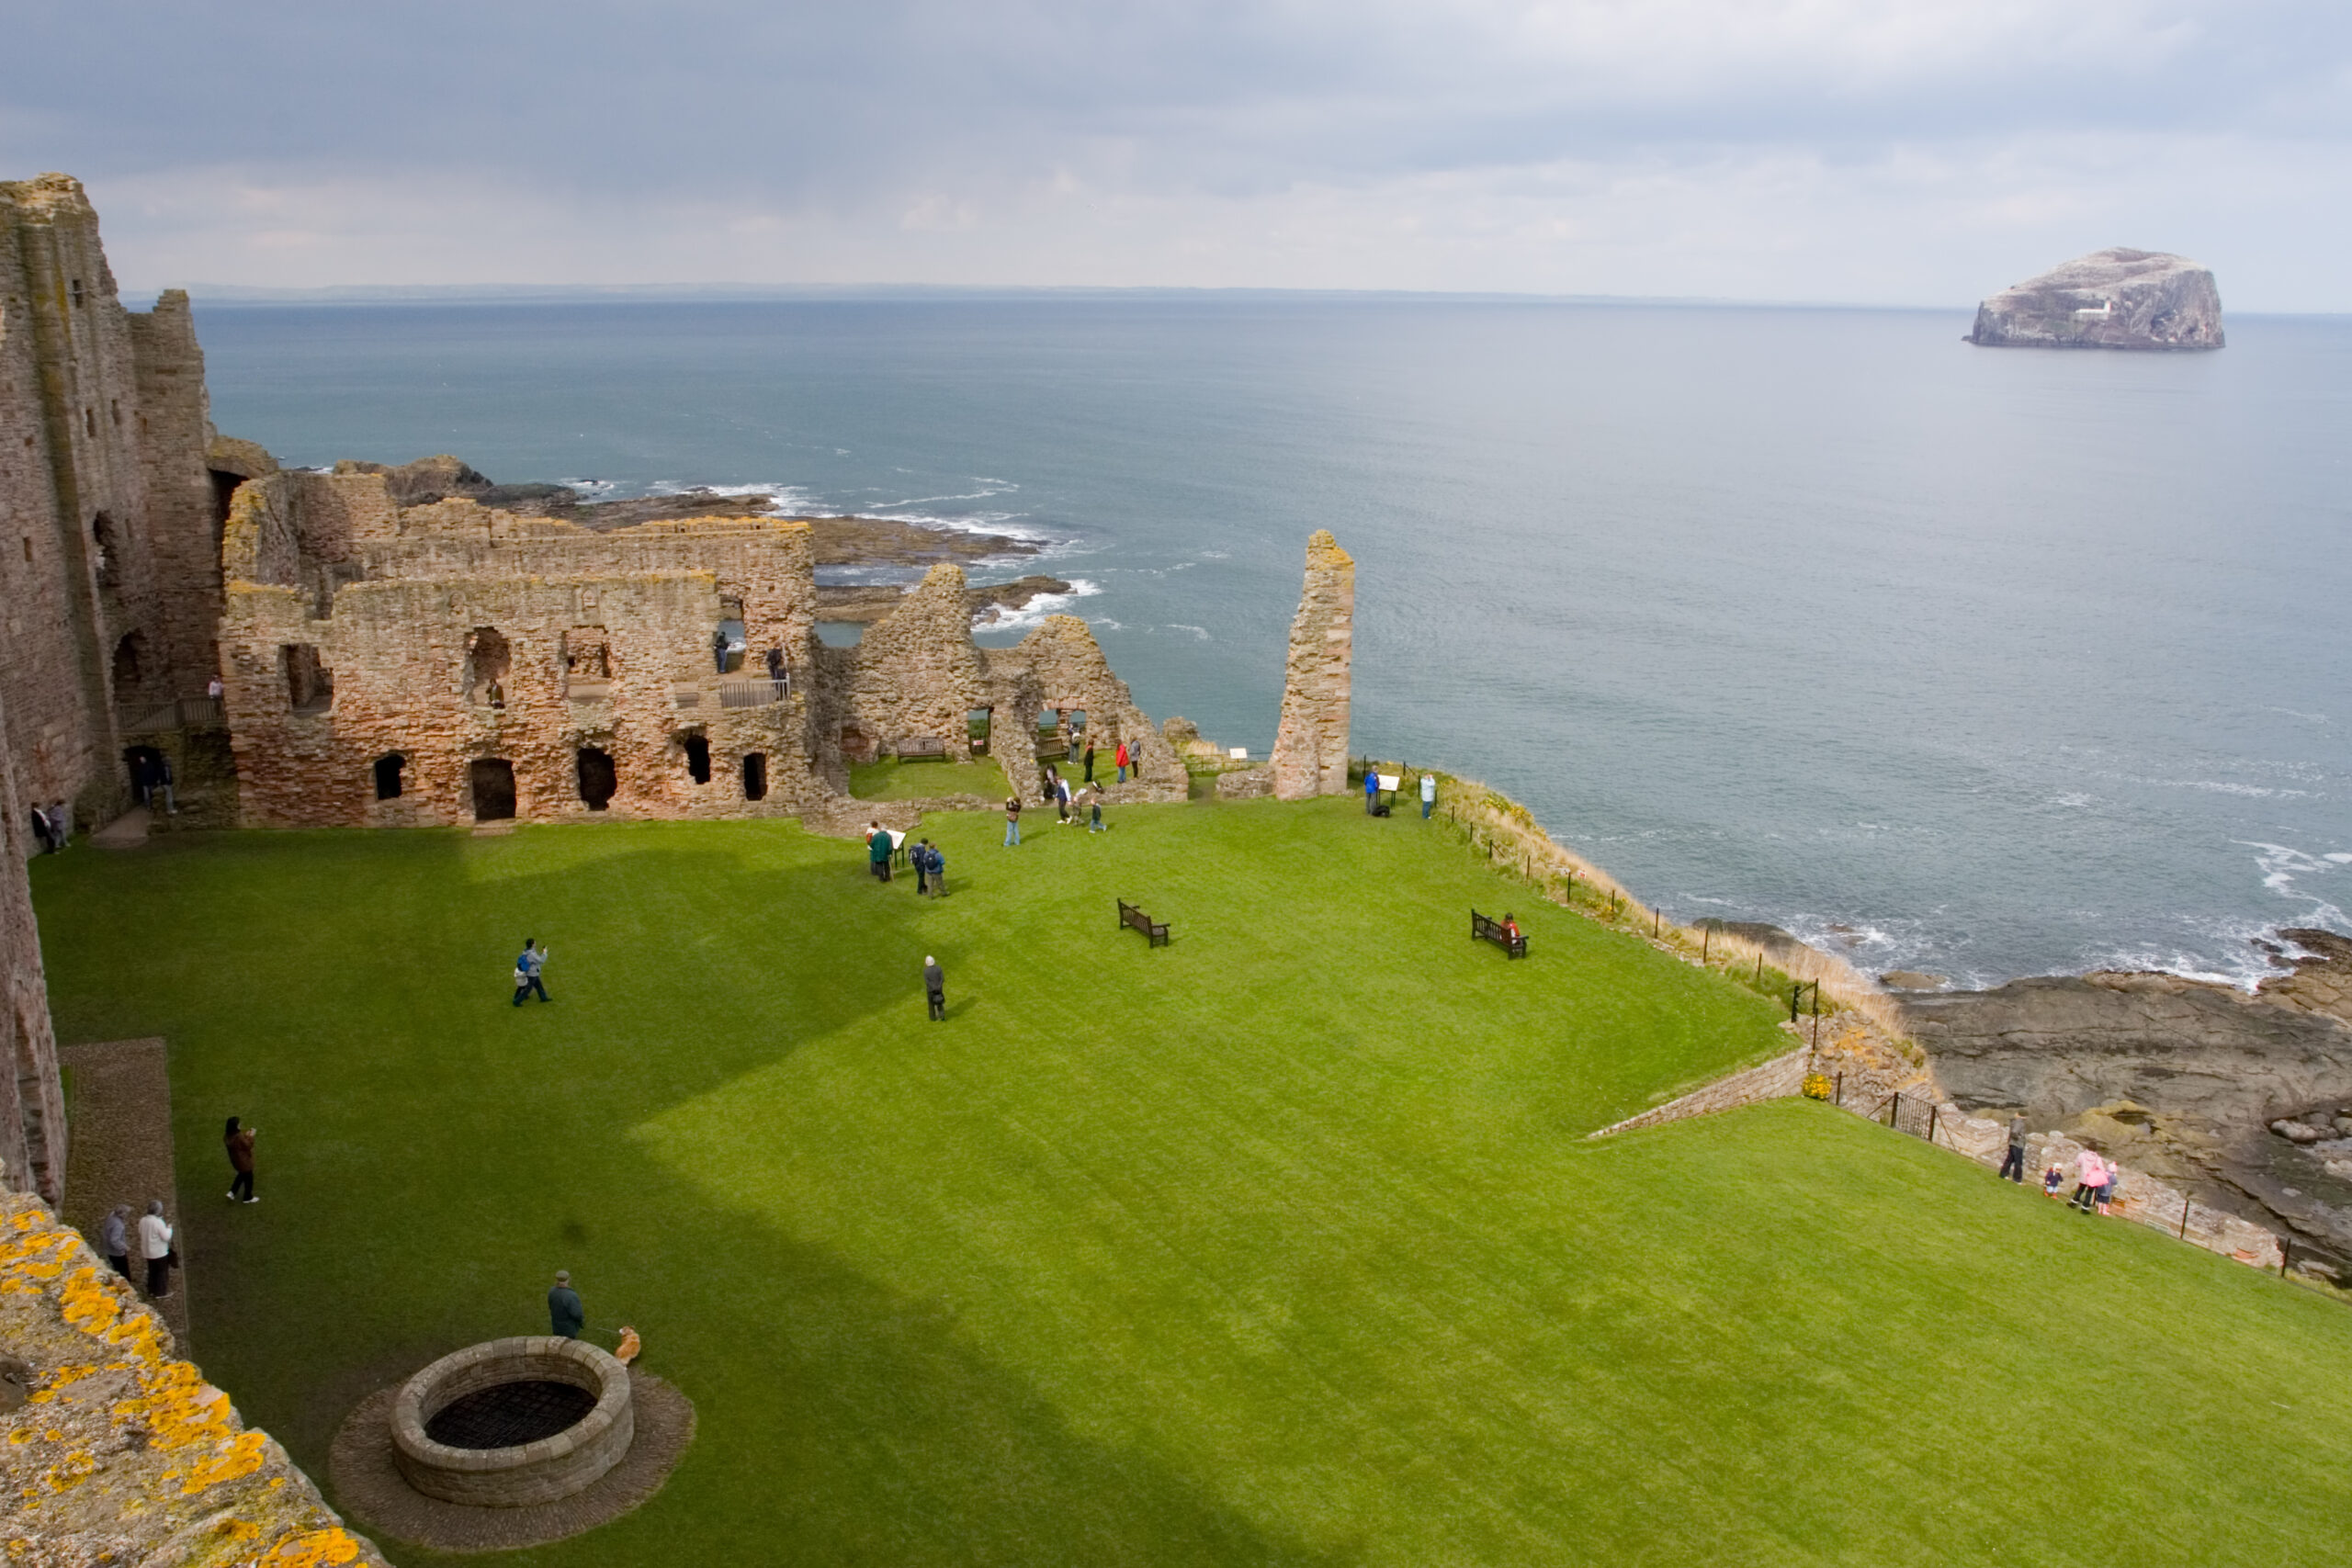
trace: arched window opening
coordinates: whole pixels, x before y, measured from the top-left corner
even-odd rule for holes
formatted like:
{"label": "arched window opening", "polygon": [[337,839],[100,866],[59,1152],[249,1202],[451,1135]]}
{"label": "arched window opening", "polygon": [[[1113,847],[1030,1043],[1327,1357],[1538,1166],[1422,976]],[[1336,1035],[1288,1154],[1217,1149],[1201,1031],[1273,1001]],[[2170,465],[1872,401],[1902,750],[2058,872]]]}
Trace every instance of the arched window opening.
{"label": "arched window opening", "polygon": [[373,765],[376,798],[380,801],[399,798],[402,795],[405,760],[401,754],[395,752],[378,759]]}
{"label": "arched window opening", "polygon": [[689,734],[682,739],[682,745],[691,779],[697,784],[708,784],[712,775],[709,742],[702,734]]}
{"label": "arched window opening", "polygon": [[761,801],[767,792],[766,755],[755,752],[743,756],[741,770],[744,798],[748,801]]}
{"label": "arched window opening", "polygon": [[506,705],[505,683],[511,665],[511,651],[506,638],[493,627],[477,627],[468,636],[465,683],[469,702],[499,709]]}
{"label": "arched window opening", "polygon": [[503,759],[479,759],[469,764],[469,780],[475,819],[479,821],[511,819],[516,815],[516,792],[512,762]]}
{"label": "arched window opening", "polygon": [[127,634],[117,642],[112,658],[112,676],[118,695],[138,685],[141,680],[146,645],[142,633],[135,630]]}
{"label": "arched window opening", "polygon": [[581,748],[577,753],[577,773],[580,797],[591,810],[605,810],[617,789],[616,771],[614,761],[607,751],[594,747]]}

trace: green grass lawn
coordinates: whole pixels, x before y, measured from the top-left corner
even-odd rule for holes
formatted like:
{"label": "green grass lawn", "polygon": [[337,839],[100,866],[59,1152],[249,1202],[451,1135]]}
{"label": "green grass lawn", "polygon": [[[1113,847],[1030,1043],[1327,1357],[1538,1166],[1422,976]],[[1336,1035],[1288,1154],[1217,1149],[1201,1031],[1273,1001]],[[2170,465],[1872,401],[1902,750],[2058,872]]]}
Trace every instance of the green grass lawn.
{"label": "green grass lawn", "polygon": [[942,760],[904,762],[892,758],[851,769],[851,793],[855,798],[872,800],[911,800],[966,794],[1001,800],[1012,793],[1001,766],[993,757],[984,756],[961,764]]}
{"label": "green grass lawn", "polygon": [[[34,863],[60,1034],[70,1040],[169,1036],[198,1359],[322,1481],[333,1430],[364,1394],[460,1343],[543,1328],[547,1277],[571,1269],[597,1337],[627,1321],[699,1409],[699,1438],[660,1496],[589,1537],[500,1560],[549,1564],[1978,1563],[2284,1562],[2332,1540],[2352,1441],[2352,1312],[2139,1227],[2077,1216],[1935,1149],[1801,1101],[1589,1145],[1586,1131],[1781,1046],[1771,1003],[1577,917],[1525,902],[1434,829],[1340,801],[1122,808],[1105,836],[1037,819],[1013,852],[989,815],[931,818],[950,859],[946,902],[871,882],[860,846],[770,824],[621,824],[514,832],[228,834]],[[231,1111],[260,1126],[260,1206],[231,1210],[217,1136]],[[508,964],[526,932],[550,943],[552,1006],[508,1007]],[[1468,905],[1518,912],[1534,953],[1521,964],[1465,937]],[[929,952],[947,966],[952,1020],[927,1023],[917,969]],[[1114,928],[1114,896],[1174,923],[1168,949]]]}

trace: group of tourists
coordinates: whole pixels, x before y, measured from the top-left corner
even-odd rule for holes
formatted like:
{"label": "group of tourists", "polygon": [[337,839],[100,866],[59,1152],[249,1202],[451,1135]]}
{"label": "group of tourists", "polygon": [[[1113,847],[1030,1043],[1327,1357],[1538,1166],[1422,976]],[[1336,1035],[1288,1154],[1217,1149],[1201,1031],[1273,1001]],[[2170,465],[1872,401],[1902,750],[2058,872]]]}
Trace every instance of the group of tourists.
{"label": "group of tourists", "polygon": [[[925,837],[905,850],[910,867],[917,874],[917,896],[945,897],[944,852]],[[870,871],[879,882],[892,881],[892,863],[906,836],[882,827],[876,820],[871,821],[865,836]]]}
{"label": "group of tourists", "polygon": [[[2095,1149],[2086,1147],[2075,1159],[2076,1184],[2067,1204],[2086,1213],[2109,1214],[2120,1184],[2121,1169]],[[2019,1113],[2009,1120],[2005,1157],[1998,1175],[2021,1186],[2026,1164],[2028,1132],[2024,1117]],[[2043,1170],[2041,1182],[2046,1197],[2058,1200],[2065,1184],[2065,1168],[2054,1159]]]}
{"label": "group of tourists", "polygon": [[43,854],[57,852],[70,845],[74,829],[71,807],[66,801],[57,800],[45,808],[37,803],[29,807],[31,829]]}
{"label": "group of tourists", "polygon": [[165,1217],[165,1206],[162,1199],[153,1199],[134,1223],[132,1204],[119,1204],[110,1211],[101,1226],[99,1242],[110,1266],[127,1281],[139,1282],[130,1267],[134,1247],[143,1266],[145,1293],[157,1301],[171,1294],[171,1270],[178,1265],[175,1228]]}
{"label": "group of tourists", "polygon": [[[1079,796],[1069,782],[1049,763],[1043,767],[1041,791],[1045,798],[1056,807],[1059,825],[1072,825],[1079,820],[1077,814]],[[1097,832],[1108,830],[1102,814],[1104,785],[1091,780],[1083,786],[1088,830]],[[1020,843],[1019,821],[1022,807],[1018,796],[1009,796],[1006,804],[1007,824],[1005,847],[1015,847]]]}

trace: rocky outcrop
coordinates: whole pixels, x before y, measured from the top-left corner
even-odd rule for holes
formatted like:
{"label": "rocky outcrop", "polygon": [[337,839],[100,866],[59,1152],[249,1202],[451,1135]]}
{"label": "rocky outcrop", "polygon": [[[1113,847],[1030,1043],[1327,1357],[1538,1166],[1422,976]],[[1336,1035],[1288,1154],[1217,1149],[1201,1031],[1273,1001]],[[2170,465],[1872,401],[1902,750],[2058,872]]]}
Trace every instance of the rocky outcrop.
{"label": "rocky outcrop", "polygon": [[1979,345],[2154,350],[2211,350],[2224,346],[2221,302],[2212,273],[2179,255],[2116,247],[2093,253],[2009,288],[1982,302],[1969,341]]}
{"label": "rocky outcrop", "polygon": [[2330,1018],[2273,1006],[2227,987],[2160,974],[2097,974],[2079,977],[2038,977],[2015,981],[1990,991],[1905,995],[1901,1005],[1916,1040],[1931,1054],[1939,1083],[1962,1107],[2021,1108],[2037,1122],[2062,1121],[2120,1100],[2227,1127],[2252,1127],[2323,1100],[2352,1100],[2352,1030]]}
{"label": "rocky outcrop", "polygon": [[1353,561],[1327,529],[1312,534],[1306,548],[1305,588],[1289,642],[1284,696],[1272,763],[1274,795],[1285,801],[1348,792],[1348,779],[1354,582]]}

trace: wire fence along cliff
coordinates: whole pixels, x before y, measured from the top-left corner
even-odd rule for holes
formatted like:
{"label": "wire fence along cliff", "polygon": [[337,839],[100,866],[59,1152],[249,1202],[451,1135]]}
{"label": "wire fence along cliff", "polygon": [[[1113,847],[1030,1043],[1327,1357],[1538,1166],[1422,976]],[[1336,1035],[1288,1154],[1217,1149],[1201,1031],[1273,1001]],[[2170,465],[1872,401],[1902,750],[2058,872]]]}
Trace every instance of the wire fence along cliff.
{"label": "wire fence along cliff", "polygon": [[1435,818],[1499,869],[1527,883],[1539,897],[1644,938],[1668,953],[1720,972],[1765,994],[1785,998],[1796,985],[1819,987],[1815,996],[1824,1012],[1857,1012],[1890,1041],[1904,1038],[1904,1021],[1893,999],[1849,962],[1793,942],[1768,945],[1710,921],[1683,926],[1636,897],[1606,871],[1553,840],[1524,807],[1477,781],[1397,761],[1359,758],[1354,777],[1367,771],[1398,774],[1405,785],[1398,809],[1419,809],[1412,794],[1424,773],[1440,780]]}

